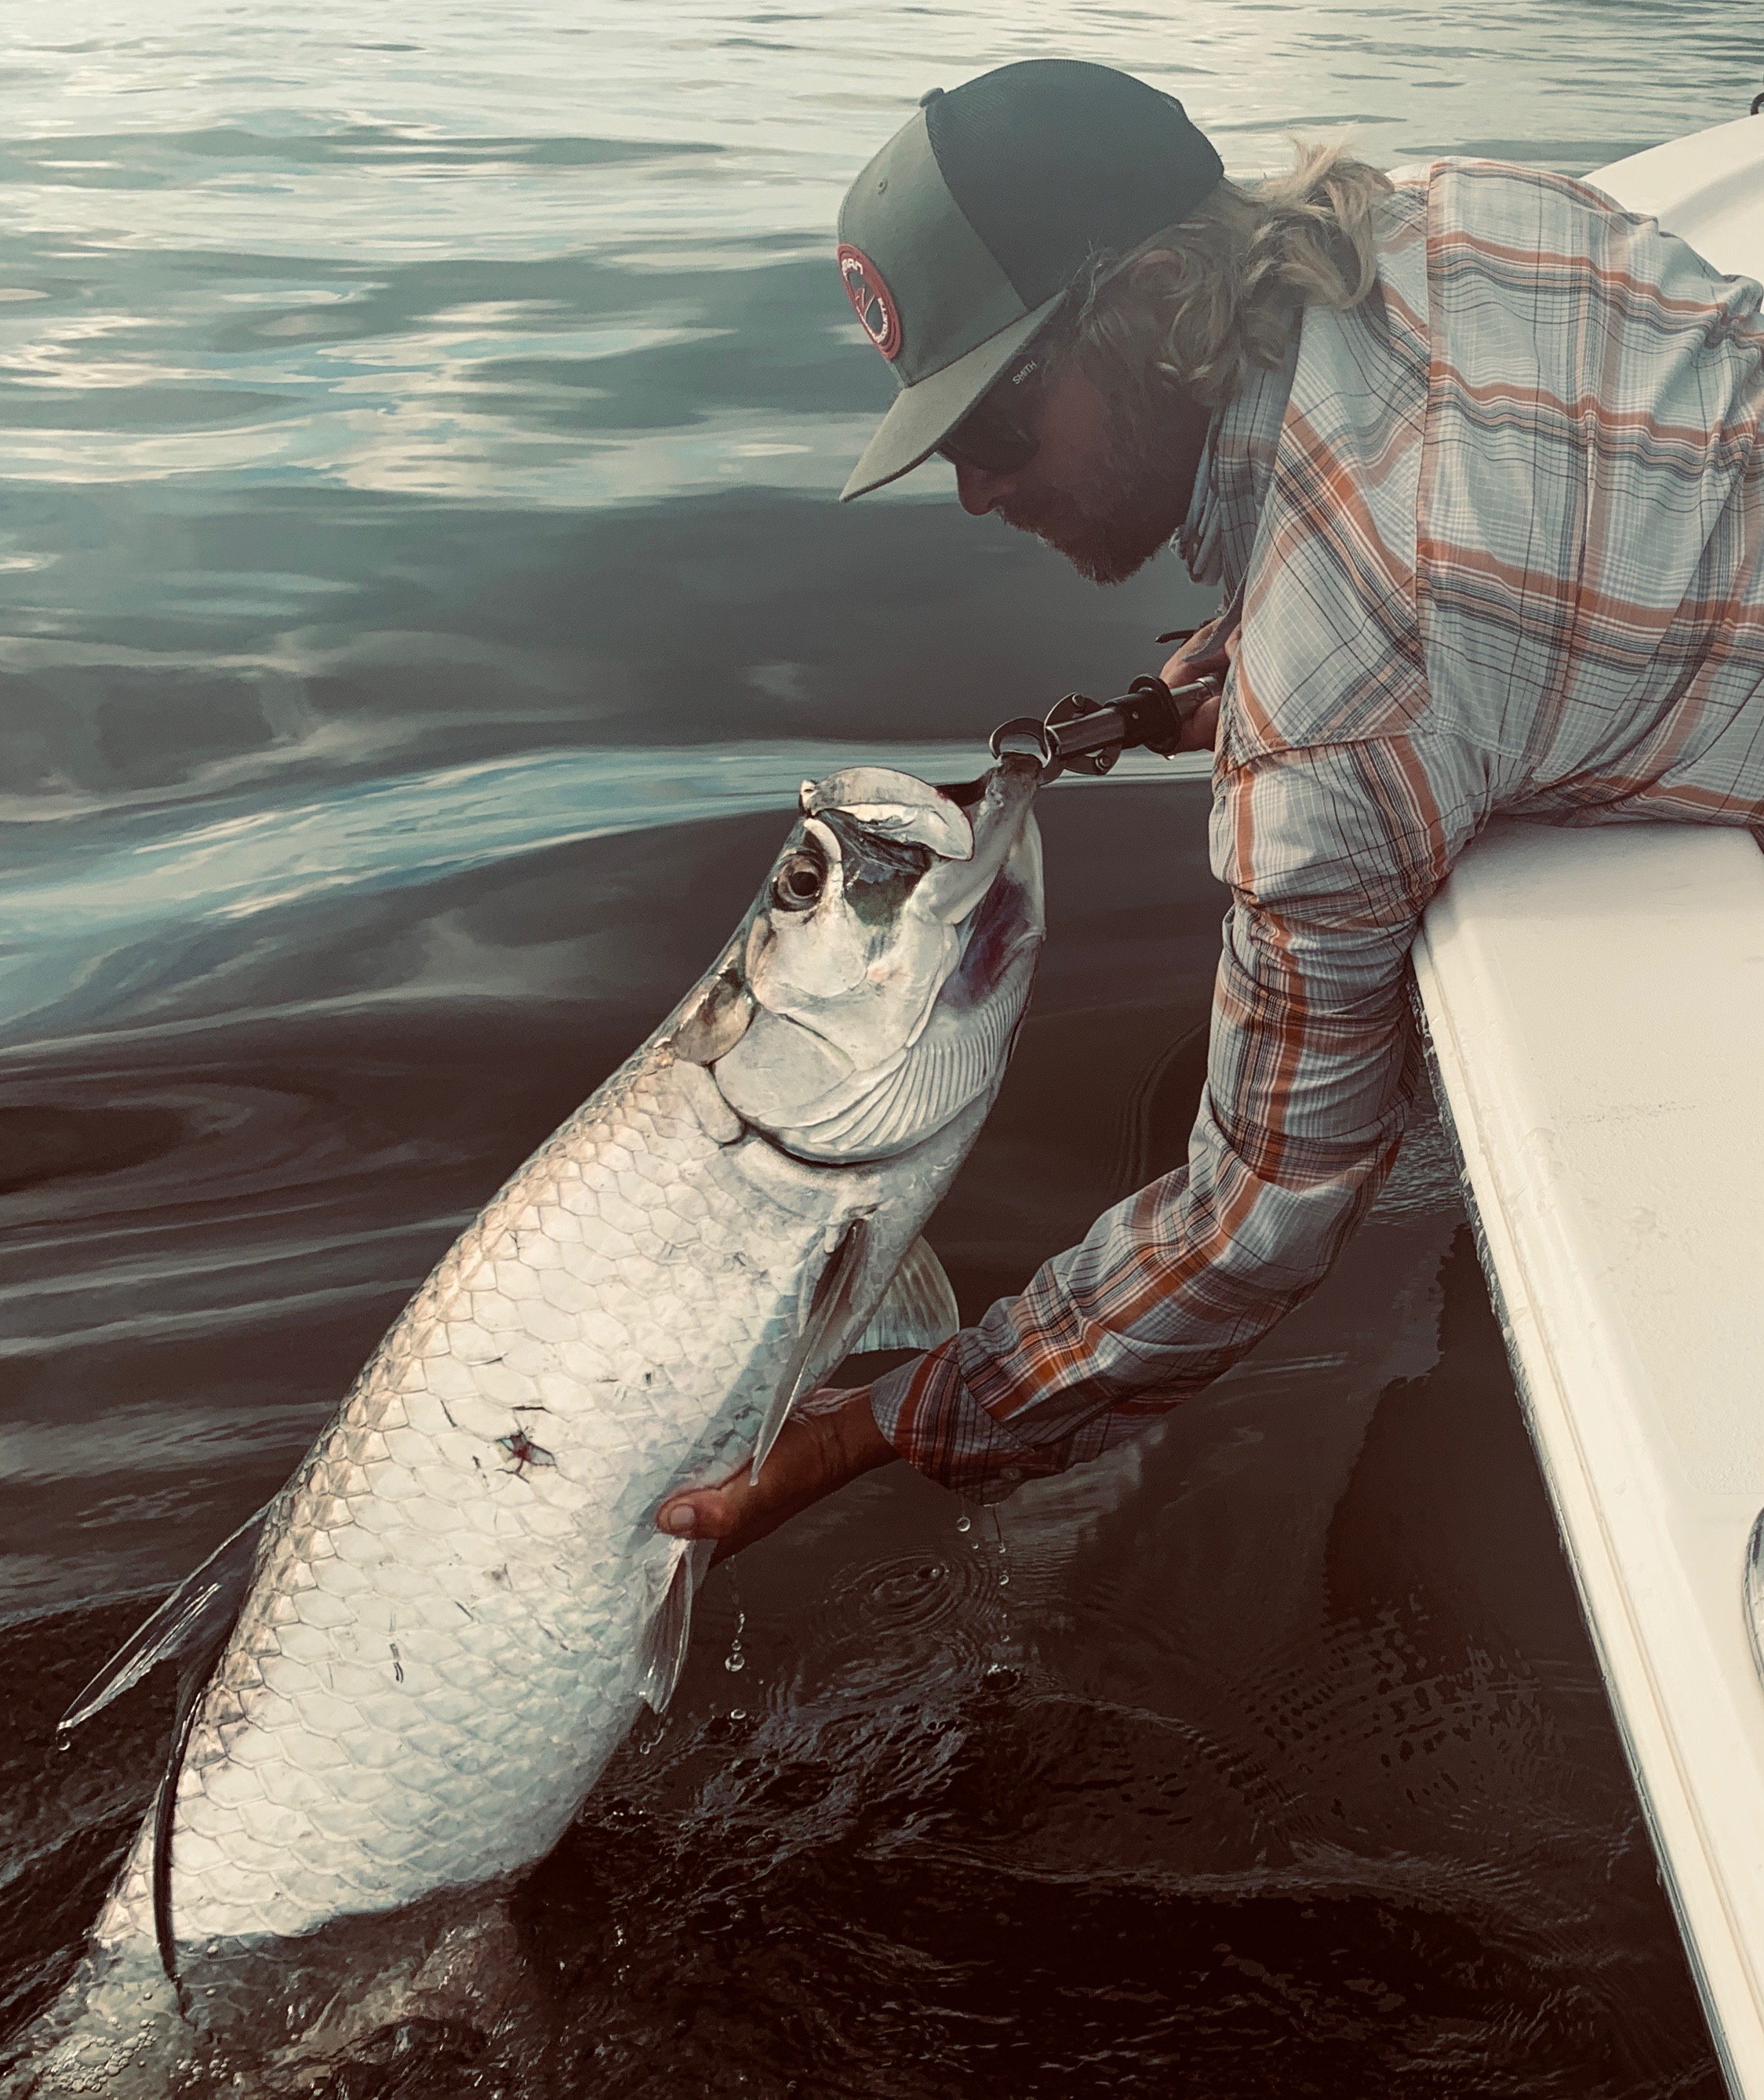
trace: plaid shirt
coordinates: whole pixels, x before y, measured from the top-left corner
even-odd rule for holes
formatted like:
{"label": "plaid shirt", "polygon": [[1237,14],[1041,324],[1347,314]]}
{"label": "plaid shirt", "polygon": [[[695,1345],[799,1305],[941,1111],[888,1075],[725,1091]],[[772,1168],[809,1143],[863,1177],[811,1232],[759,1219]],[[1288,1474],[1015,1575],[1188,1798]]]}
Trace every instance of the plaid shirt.
{"label": "plaid shirt", "polygon": [[1682,243],[1572,179],[1492,163],[1441,161],[1383,202],[1378,290],[1352,311],[1310,307],[1285,369],[1258,373],[1215,421],[1182,546],[1192,572],[1224,585],[1237,638],[1221,708],[1211,827],[1213,870],[1231,892],[1213,1011],[1208,1083],[1184,1166],[1118,1206],[978,1325],[873,1388],[875,1418],[902,1455],[939,1481],[984,1499],[1097,1454],[1220,1374],[1316,1286],[1376,1193],[1398,1145],[1418,1070],[1406,960],[1419,918],[1462,848],[1495,814],[1576,823],[1660,818],[1727,824],[1764,823],[1764,329],[1757,284],[1719,276]]}

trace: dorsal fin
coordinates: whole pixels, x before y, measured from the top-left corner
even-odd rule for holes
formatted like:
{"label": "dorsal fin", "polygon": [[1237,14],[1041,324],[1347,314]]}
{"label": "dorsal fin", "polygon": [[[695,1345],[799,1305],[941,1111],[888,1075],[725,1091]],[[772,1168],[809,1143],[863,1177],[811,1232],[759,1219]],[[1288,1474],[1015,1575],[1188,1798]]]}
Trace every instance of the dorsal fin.
{"label": "dorsal fin", "polygon": [[147,1621],[87,1685],[57,1727],[64,1735],[101,1710],[165,1658],[178,1657],[179,1691],[165,1769],[155,1808],[152,1867],[152,1892],[156,1940],[163,1970],[175,1988],[178,1979],[171,1899],[172,1848],[179,1777],[204,1689],[237,1618],[251,1575],[269,1506],[266,1506],[226,1540]]}
{"label": "dorsal fin", "polygon": [[68,1734],[134,1685],[163,1660],[203,1650],[205,1678],[237,1614],[267,1511],[267,1505],[236,1530],[153,1612],[86,1685],[57,1724],[57,1735]]}
{"label": "dorsal fin", "polygon": [[201,1652],[201,1672],[205,1679],[239,1615],[269,1503],[266,1503],[171,1593],[159,1609],[135,1630],[55,1725],[56,1735],[66,1735],[104,1709],[169,1657]]}

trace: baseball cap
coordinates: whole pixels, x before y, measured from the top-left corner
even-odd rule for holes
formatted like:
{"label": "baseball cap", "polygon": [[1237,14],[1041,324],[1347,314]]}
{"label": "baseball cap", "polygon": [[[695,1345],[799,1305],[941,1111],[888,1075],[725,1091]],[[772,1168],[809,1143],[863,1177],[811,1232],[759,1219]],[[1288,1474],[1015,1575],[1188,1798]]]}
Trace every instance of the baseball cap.
{"label": "baseball cap", "polygon": [[851,185],[840,214],[838,258],[847,293],[869,338],[892,368],[901,390],[844,488],[844,501],[875,489],[922,463],[1032,339],[1093,253],[1126,251],[1189,213],[1222,179],[1220,157],[1173,97],[1116,69],[1076,60],[1030,60],[997,68],[947,92],[935,89]]}

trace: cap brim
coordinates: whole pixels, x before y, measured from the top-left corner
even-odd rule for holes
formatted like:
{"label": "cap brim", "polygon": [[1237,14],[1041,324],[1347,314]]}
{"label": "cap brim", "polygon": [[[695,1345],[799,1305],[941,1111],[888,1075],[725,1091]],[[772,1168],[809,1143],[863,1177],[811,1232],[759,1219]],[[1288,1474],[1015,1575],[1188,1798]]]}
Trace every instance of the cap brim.
{"label": "cap brim", "polygon": [[1057,293],[948,365],[903,389],[879,426],[842,490],[840,501],[849,501],[900,478],[924,461],[1032,338],[1059,303],[1063,293]]}

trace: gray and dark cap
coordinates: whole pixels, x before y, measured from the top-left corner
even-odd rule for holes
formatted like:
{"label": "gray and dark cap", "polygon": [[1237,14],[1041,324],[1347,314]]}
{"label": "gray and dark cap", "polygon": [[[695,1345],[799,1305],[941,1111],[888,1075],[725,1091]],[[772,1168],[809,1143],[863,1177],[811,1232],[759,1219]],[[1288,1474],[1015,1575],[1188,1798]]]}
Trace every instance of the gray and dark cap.
{"label": "gray and dark cap", "polygon": [[936,90],[864,170],[848,192],[839,219],[839,262],[849,298],[872,342],[890,364],[902,390],[842,491],[847,500],[893,480],[923,462],[1036,333],[1093,254],[1125,252],[1188,214],[1222,179],[1220,157],[1174,99],[1123,73],[1083,61],[1034,59],[995,69],[946,93]]}

